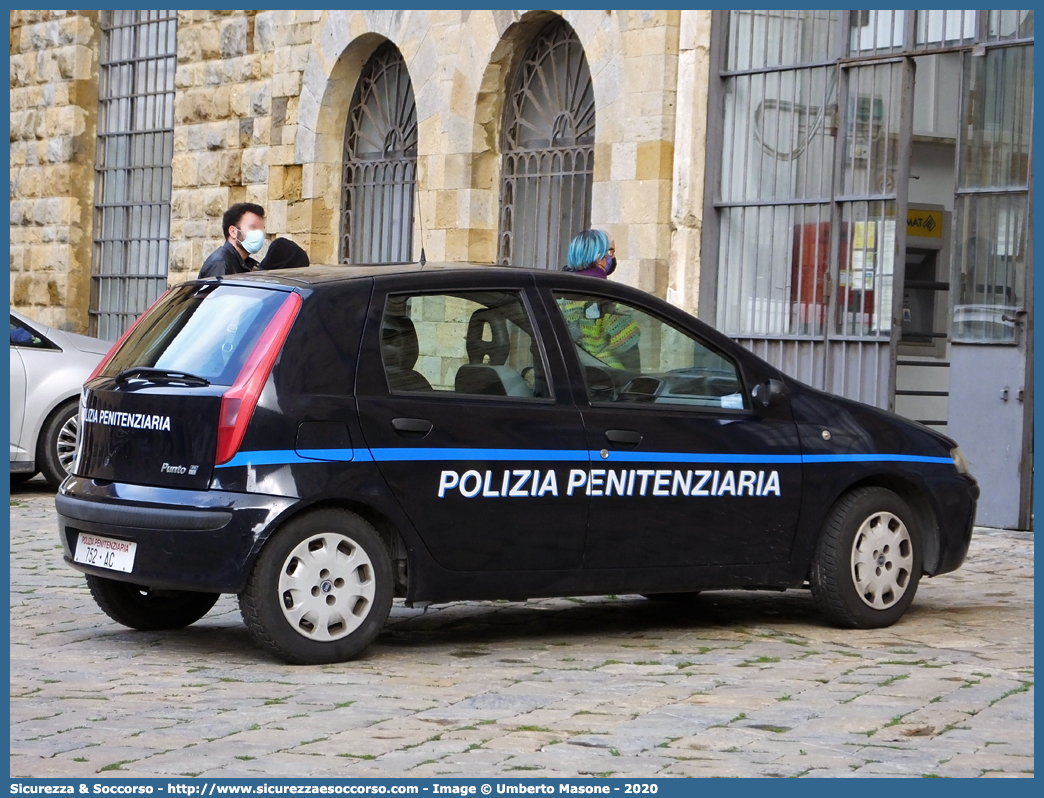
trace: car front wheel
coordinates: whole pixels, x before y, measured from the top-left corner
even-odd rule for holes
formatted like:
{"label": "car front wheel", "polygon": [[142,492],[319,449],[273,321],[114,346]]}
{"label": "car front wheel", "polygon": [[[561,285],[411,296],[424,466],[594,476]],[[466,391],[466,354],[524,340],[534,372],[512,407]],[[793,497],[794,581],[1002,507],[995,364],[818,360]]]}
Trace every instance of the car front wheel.
{"label": "car front wheel", "polygon": [[87,574],[86,579],[92,595],[99,607],[113,620],[125,626],[142,631],[154,631],[179,629],[190,625],[204,616],[216,604],[219,594],[188,591],[155,589]]}
{"label": "car front wheel", "polygon": [[830,511],[814,556],[810,574],[812,593],[821,610],[830,621],[839,626],[850,628],[879,628],[892,625],[902,617],[914,599],[922,571],[922,553],[920,533],[909,505],[894,492],[881,487],[869,487],[854,490],[842,497]]}
{"label": "car front wheel", "polygon": [[362,652],[381,630],[390,612],[393,595],[393,576],[387,549],[372,526],[356,514],[339,509],[322,509],[291,520],[266,542],[252,570],[246,589],[239,596],[242,617],[256,642],[271,653],[290,664],[321,664],[348,660]]}

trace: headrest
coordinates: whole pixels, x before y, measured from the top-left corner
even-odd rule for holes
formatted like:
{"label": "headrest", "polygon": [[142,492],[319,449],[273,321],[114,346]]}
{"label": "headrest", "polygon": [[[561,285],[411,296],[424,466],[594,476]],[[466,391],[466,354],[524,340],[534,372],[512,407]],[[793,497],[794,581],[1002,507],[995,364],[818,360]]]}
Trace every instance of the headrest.
{"label": "headrest", "polygon": [[405,316],[384,316],[381,334],[381,351],[386,367],[390,369],[412,370],[419,356],[419,344],[414,324],[410,318]]}
{"label": "headrest", "polygon": [[484,364],[487,356],[489,365],[505,365],[510,352],[510,340],[506,321],[500,313],[492,308],[474,311],[470,318],[466,335],[466,348],[470,365]]}

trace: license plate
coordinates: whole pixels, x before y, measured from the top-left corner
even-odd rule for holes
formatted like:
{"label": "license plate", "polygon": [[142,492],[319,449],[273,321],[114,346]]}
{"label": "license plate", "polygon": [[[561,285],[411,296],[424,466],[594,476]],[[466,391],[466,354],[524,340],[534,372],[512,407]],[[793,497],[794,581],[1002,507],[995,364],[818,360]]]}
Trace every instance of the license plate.
{"label": "license plate", "polygon": [[137,543],[103,537],[82,532],[78,534],[74,558],[75,562],[97,567],[128,573],[132,573]]}

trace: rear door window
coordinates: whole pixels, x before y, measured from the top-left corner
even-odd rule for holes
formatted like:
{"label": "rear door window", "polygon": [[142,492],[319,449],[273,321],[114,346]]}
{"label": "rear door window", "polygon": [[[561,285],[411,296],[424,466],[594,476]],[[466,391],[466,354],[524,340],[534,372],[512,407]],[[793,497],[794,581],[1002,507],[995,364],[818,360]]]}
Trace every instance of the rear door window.
{"label": "rear door window", "polygon": [[546,399],[551,397],[546,368],[530,316],[519,292],[490,290],[433,294],[393,295],[388,298],[382,322],[381,353],[389,388],[393,392],[438,392],[523,399]]}
{"label": "rear door window", "polygon": [[151,310],[103,370],[102,376],[115,376],[125,369],[136,366],[182,372],[203,378],[216,385],[232,385],[257,341],[286,297],[285,292],[253,287],[208,284],[183,286],[174,289]]}

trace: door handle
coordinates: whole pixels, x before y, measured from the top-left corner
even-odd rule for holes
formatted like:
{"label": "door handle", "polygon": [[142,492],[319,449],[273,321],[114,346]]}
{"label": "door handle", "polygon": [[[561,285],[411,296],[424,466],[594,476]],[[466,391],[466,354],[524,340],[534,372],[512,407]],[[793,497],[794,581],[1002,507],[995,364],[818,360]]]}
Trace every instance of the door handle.
{"label": "door handle", "polygon": [[416,418],[394,418],[391,423],[394,429],[401,433],[414,433],[422,436],[428,434],[434,426],[429,420]]}
{"label": "door handle", "polygon": [[643,437],[639,432],[628,430],[609,429],[604,433],[607,440],[612,443],[624,445],[636,446],[641,443]]}

